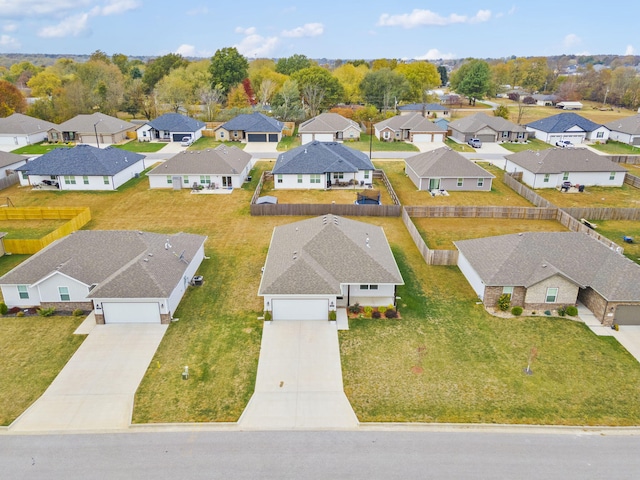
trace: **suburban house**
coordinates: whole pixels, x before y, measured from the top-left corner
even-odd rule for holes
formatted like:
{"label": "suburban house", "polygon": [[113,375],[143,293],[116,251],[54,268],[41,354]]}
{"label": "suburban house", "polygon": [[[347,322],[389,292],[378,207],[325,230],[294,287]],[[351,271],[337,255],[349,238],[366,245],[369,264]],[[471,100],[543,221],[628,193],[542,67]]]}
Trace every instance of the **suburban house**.
{"label": "suburban house", "polygon": [[358,303],[363,306],[379,306],[396,305],[396,287],[404,283],[382,227],[333,215],[326,215],[279,226],[274,229],[259,288],[258,295],[263,297],[264,310],[271,313],[273,320],[328,320],[329,311],[347,307]]}
{"label": "suburban house", "polygon": [[530,123],[526,125],[527,131],[531,132],[535,138],[553,145],[560,141],[568,141],[575,145],[590,141],[593,142],[597,141],[605,143],[609,137],[609,128],[591,121],[575,113],[567,112],[544,118]]}
{"label": "suburban house", "polygon": [[166,113],[138,127],[136,131],[137,139],[142,142],[154,141],[181,142],[185,137],[189,137],[194,142],[202,136],[202,132],[206,127],[205,123],[190,117],[177,113]]}
{"label": "suburban house", "polygon": [[532,97],[536,102],[536,106],[554,106],[559,99],[558,95],[548,94],[533,94]]}
{"label": "suburban house", "polygon": [[405,160],[405,172],[418,189],[430,191],[436,190],[457,191],[491,191],[493,175],[458,153],[447,147],[442,147],[435,150],[415,155]]}
{"label": "suburban house", "polygon": [[583,104],[581,102],[573,101],[564,101],[556,103],[556,108],[559,108],[565,110],[579,110],[583,108]]}
{"label": "suburban house", "polygon": [[538,151],[523,151],[505,156],[506,161],[505,172],[522,172],[522,182],[533,188],[559,188],[565,181],[575,185],[621,187],[624,182],[626,170],[618,164],[605,157],[583,148],[573,149],[552,148]]}
{"label": "suburban house", "polygon": [[315,141],[280,154],[273,168],[274,184],[276,189],[324,189],[336,185],[358,185],[372,184],[374,166],[366,154],[357,150],[347,147],[343,143]]}
{"label": "suburban house", "polygon": [[457,265],[486,307],[495,307],[499,297],[505,293],[511,295],[511,305],[542,312],[581,302],[605,325],[620,324],[640,324],[640,291],[637,287],[640,282],[640,266],[587,234],[578,232],[528,232],[453,242],[459,252]]}
{"label": "suburban house", "polygon": [[631,145],[640,146],[640,114],[616,120],[606,123],[604,126],[610,130],[609,139]]}
{"label": "suburban house", "polygon": [[14,113],[8,117],[0,118],[0,145],[11,145],[17,148],[21,146],[33,144],[41,142],[47,139],[48,131],[57,126],[50,122],[31,117],[20,113]]}
{"label": "suburban house", "polygon": [[112,147],[101,149],[87,145],[78,145],[72,148],[57,148],[15,169],[20,175],[20,182],[22,186],[39,186],[46,185],[56,187],[61,190],[115,190],[131,179],[138,176],[144,169],[144,155]]}
{"label": "suburban house", "polygon": [[24,165],[27,161],[27,157],[11,153],[0,151],[0,179],[5,178],[14,172],[17,167]]}
{"label": "suburban house", "polygon": [[401,115],[405,115],[413,113],[418,113],[423,116],[428,117],[450,117],[450,109],[440,104],[430,103],[411,103],[413,104],[401,105],[396,108]]}
{"label": "suburban house", "polygon": [[191,188],[195,185],[211,189],[227,189],[240,188],[247,178],[252,166],[252,156],[235,146],[230,147],[221,145],[213,149],[194,151],[184,151],[167,160],[147,173],[149,180],[150,188],[171,188],[176,189]]}
{"label": "suburban house", "polygon": [[274,118],[259,112],[254,112],[250,114],[241,114],[220,126],[215,129],[216,139],[220,141],[239,141],[244,143],[251,142],[270,142],[278,143],[282,138],[282,132],[284,128],[284,124]]}
{"label": "suburban house", "polygon": [[304,122],[299,125],[298,132],[301,137],[301,143],[305,144],[315,140],[320,141],[336,142],[354,140],[359,140],[362,130],[359,125],[355,121],[346,118],[336,113],[323,113]]}
{"label": "suburban house", "polygon": [[48,130],[48,142],[74,142],[78,144],[89,144],[103,147],[114,144],[122,143],[128,139],[128,134],[135,131],[136,125],[132,123],[101,113],[97,112],[92,114],[81,114],[67,121],[53,127]]}
{"label": "suburban house", "polygon": [[96,324],[121,323],[169,323],[178,305],[204,257],[205,236],[184,233],[162,234],[138,231],[115,231],[79,230],[47,246],[1,277],[0,286],[5,303],[10,307],[29,307],[54,308],[60,312],[71,312],[76,309],[95,312]]}
{"label": "suburban house", "polygon": [[435,142],[444,142],[446,135],[446,131],[418,113],[409,113],[405,115],[398,115],[379,122],[374,125],[376,137],[383,141],[406,141],[414,143],[419,142],[424,142],[428,143]]}
{"label": "suburban house", "polygon": [[529,135],[525,128],[503,118],[483,113],[478,113],[450,122],[449,127],[452,137],[461,143],[465,143],[472,138],[477,138],[483,143],[506,142],[526,142]]}

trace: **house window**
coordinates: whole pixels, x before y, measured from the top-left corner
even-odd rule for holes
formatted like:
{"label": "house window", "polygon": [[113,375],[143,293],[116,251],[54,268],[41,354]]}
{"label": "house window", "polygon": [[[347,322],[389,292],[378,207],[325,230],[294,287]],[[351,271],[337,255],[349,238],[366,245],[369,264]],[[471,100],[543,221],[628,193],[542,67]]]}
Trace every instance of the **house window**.
{"label": "house window", "polygon": [[321,182],[321,175],[319,174],[311,174],[310,177],[310,183],[313,184],[320,184]]}
{"label": "house window", "polygon": [[502,293],[505,294],[511,295],[512,297],[514,288],[513,286],[504,286],[503,289]]}
{"label": "house window", "polygon": [[187,176],[183,176],[183,183],[185,184],[189,184],[189,177]]}
{"label": "house window", "polygon": [[166,179],[167,180],[167,184],[172,184],[172,176],[167,176]]}
{"label": "house window", "polygon": [[17,287],[20,300],[21,299],[29,299],[28,287],[25,285],[18,285]]}
{"label": "house window", "polygon": [[360,285],[360,290],[367,290],[369,289],[369,285]]}
{"label": "house window", "polygon": [[303,176],[302,174],[298,174],[297,177],[297,182],[298,184],[302,184],[303,182]]}
{"label": "house window", "polygon": [[221,131],[219,135],[220,135],[220,138],[224,138],[225,134],[224,131]]}
{"label": "house window", "polygon": [[237,138],[238,134],[237,130],[236,132],[235,130],[233,133],[234,138]]}
{"label": "house window", "polygon": [[555,303],[557,299],[558,295],[558,290],[560,290],[556,287],[548,287],[550,288],[547,288],[545,303]]}
{"label": "house window", "polygon": [[543,182],[548,183],[550,179],[550,173],[549,175],[548,173],[544,175],[544,177]]}
{"label": "house window", "polygon": [[484,178],[478,178],[477,181],[477,187],[483,187],[484,183]]}
{"label": "house window", "polygon": [[378,290],[378,285],[371,285],[369,286],[370,290]]}
{"label": "house window", "polygon": [[64,180],[65,184],[70,185],[68,184],[75,185],[76,183],[75,176],[64,176]]}
{"label": "house window", "polygon": [[338,173],[334,173],[333,176],[334,180],[340,180],[344,178],[344,174],[341,172],[336,172]]}
{"label": "house window", "polygon": [[58,289],[59,293],[60,301],[70,301],[70,296],[68,287],[63,286],[59,286]]}
{"label": "house window", "polygon": [[278,174],[277,177],[277,183],[281,184],[282,182],[283,184],[283,176],[282,174]]}
{"label": "house window", "polygon": [[463,178],[458,178],[457,181],[457,187],[462,187],[463,185]]}
{"label": "house window", "polygon": [[83,176],[83,184],[88,185],[89,183],[89,177],[87,176]]}
{"label": "house window", "polygon": [[563,175],[563,181],[567,181],[569,178],[569,172],[564,172]]}
{"label": "house window", "polygon": [[109,185],[109,176],[103,176],[103,182],[105,185]]}
{"label": "house window", "polygon": [[519,139],[523,139],[525,136],[524,132],[520,132],[517,134],[517,138]]}
{"label": "house window", "polygon": [[370,177],[370,171],[366,170],[365,172],[364,170],[364,179],[369,179]]}
{"label": "house window", "polygon": [[601,132],[597,132],[596,138],[603,138],[604,136],[604,132],[600,131]]}
{"label": "house window", "polygon": [[25,171],[21,172],[22,174],[22,179],[27,180],[28,178],[28,173]]}
{"label": "house window", "polygon": [[505,131],[503,132],[502,133],[502,137],[505,138],[509,137],[509,132]]}
{"label": "house window", "polygon": [[389,131],[385,131],[383,134],[383,138],[385,139],[389,139],[390,137],[390,133]]}
{"label": "house window", "polygon": [[208,175],[201,175],[200,178],[200,184],[210,184],[211,182],[210,176]]}
{"label": "house window", "polygon": [[611,172],[610,175],[609,180],[611,181],[615,180],[615,172]]}

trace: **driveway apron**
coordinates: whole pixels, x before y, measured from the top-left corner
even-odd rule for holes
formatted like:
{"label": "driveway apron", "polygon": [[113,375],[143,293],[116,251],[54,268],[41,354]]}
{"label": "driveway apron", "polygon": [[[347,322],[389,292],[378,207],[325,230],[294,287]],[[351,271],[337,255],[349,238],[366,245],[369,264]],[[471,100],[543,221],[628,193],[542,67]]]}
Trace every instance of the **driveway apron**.
{"label": "driveway apron", "polygon": [[42,396],[9,427],[12,432],[48,432],[95,431],[125,429],[130,425],[135,392],[166,330],[168,325],[129,324],[95,325],[86,339]]}
{"label": "driveway apron", "polygon": [[358,426],[358,421],[343,390],[338,336],[335,322],[313,321],[271,321],[264,324],[255,391],[239,422],[239,426],[244,429],[349,429]]}

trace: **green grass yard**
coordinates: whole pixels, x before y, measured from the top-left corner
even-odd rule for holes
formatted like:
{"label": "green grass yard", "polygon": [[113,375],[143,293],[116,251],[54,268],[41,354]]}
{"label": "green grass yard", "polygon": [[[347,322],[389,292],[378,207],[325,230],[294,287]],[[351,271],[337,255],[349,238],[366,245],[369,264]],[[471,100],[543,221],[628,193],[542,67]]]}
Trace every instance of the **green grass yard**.
{"label": "green grass yard", "polygon": [[597,150],[606,154],[615,155],[640,155],[640,147],[634,146],[624,143],[611,140],[608,140],[606,144],[601,144],[597,143],[590,146]]}
{"label": "green grass yard", "polygon": [[63,143],[59,144],[51,144],[43,142],[35,144],[29,145],[21,147],[11,151],[11,153],[18,154],[30,154],[39,155],[47,153],[54,149],[61,148],[71,148],[76,145],[72,143],[66,144]]}
{"label": "green grass yard", "polygon": [[153,153],[157,152],[167,145],[167,143],[161,142],[140,142],[136,140],[132,140],[126,143],[118,145],[114,145],[114,147],[125,150],[138,153]]}

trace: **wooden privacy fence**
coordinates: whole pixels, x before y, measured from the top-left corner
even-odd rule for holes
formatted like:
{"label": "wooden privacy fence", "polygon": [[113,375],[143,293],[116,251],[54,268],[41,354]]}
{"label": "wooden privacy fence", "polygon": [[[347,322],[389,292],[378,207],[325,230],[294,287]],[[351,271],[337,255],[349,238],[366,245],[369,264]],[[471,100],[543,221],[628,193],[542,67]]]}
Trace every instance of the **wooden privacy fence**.
{"label": "wooden privacy fence", "polygon": [[555,208],[555,205],[545,199],[523,184],[518,181],[509,173],[505,173],[503,177],[503,182],[514,191],[537,207],[548,208]]}
{"label": "wooden privacy fence", "polygon": [[456,265],[458,258],[458,250],[435,250],[429,249],[417,228],[413,222],[406,208],[402,208],[402,220],[416,246],[428,265]]}
{"label": "wooden privacy fence", "polygon": [[515,219],[538,220],[555,220],[557,217],[557,208],[520,207],[506,206],[407,206],[405,208],[409,216],[413,217],[430,218],[496,218]]}
{"label": "wooden privacy fence", "polygon": [[563,208],[564,211],[576,219],[584,218],[590,220],[640,220],[640,208],[600,208],[576,207],[574,208]]}
{"label": "wooden privacy fence", "polygon": [[4,239],[5,251],[14,254],[34,254],[51,243],[81,228],[88,223],[91,219],[90,209],[86,207],[80,207],[76,208],[70,207],[63,208],[29,207],[9,207],[0,209],[0,221],[7,220],[39,220],[43,219],[52,220],[63,220],[68,219],[69,221],[47,235],[39,239]]}
{"label": "wooden privacy fence", "polygon": [[640,188],[640,177],[638,177],[627,172],[625,176],[624,183],[630,185],[635,188]]}
{"label": "wooden privacy fence", "polygon": [[640,164],[640,155],[611,155],[606,157],[610,159],[610,160],[617,163],[636,164]]}
{"label": "wooden privacy fence", "polygon": [[623,253],[624,249],[615,242],[612,241],[588,227],[565,211],[561,209],[558,209],[558,216],[557,220],[571,231],[584,233],[595,238],[605,245],[621,254]]}
{"label": "wooden privacy fence", "polygon": [[0,178],[0,190],[6,189],[7,188],[19,182],[19,173],[15,172],[5,176],[7,177]]}
{"label": "wooden privacy fence", "polygon": [[383,170],[374,170],[373,174],[373,178],[382,179],[383,182],[391,198],[395,205],[400,205],[400,202],[386,174]]}

